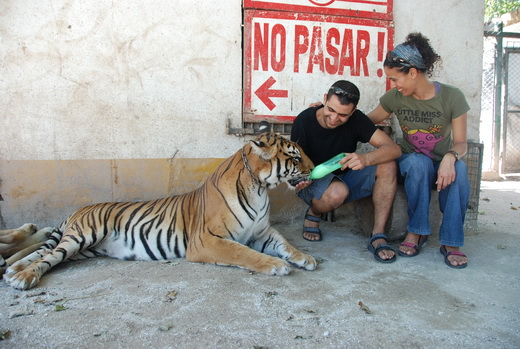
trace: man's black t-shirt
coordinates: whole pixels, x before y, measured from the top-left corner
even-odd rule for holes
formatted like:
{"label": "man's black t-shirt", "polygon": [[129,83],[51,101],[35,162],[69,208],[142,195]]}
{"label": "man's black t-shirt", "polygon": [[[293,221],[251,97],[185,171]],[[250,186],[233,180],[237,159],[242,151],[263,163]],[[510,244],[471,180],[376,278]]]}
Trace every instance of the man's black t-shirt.
{"label": "man's black t-shirt", "polygon": [[373,123],[363,112],[356,110],[346,123],[334,129],[324,129],[318,122],[316,118],[316,111],[324,106],[308,108],[299,114],[293,123],[291,134],[291,140],[299,144],[316,166],[343,152],[351,153],[356,151],[358,142],[367,143],[377,129]]}

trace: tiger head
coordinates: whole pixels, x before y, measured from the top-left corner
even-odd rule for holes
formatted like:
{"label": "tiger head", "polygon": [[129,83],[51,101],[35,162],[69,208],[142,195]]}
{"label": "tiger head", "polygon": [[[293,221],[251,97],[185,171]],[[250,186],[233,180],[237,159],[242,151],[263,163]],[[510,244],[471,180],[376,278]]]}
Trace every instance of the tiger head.
{"label": "tiger head", "polygon": [[250,141],[251,153],[246,160],[260,184],[268,188],[272,188],[283,182],[287,183],[289,188],[294,189],[297,184],[304,180],[308,180],[311,171],[314,167],[313,163],[303,151],[299,145],[271,131],[263,133],[256,139]]}

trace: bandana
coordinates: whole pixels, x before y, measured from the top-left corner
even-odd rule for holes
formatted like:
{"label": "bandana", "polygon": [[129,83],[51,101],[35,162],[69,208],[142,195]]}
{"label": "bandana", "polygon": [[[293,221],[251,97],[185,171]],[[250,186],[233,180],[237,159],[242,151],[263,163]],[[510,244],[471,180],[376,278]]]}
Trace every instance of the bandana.
{"label": "bandana", "polygon": [[[401,58],[407,62],[412,66],[419,69],[426,69],[426,66],[422,57],[420,53],[416,47],[402,44],[399,44],[392,52],[393,56]],[[407,64],[402,64],[405,65]]]}

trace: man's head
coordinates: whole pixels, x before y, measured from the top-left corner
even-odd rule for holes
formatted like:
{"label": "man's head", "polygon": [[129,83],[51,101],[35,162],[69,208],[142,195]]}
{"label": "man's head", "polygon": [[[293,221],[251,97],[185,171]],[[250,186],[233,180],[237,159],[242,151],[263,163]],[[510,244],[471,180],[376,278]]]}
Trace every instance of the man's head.
{"label": "man's head", "polygon": [[321,126],[325,128],[332,129],[337,127],[346,123],[355,110],[360,97],[359,89],[352,83],[344,80],[341,80],[334,83],[324,97],[324,107],[322,112],[318,114],[318,120]]}
{"label": "man's head", "polygon": [[348,81],[344,80],[339,80],[332,85],[328,92],[326,96],[326,101],[328,101],[333,95],[337,96],[341,104],[344,105],[353,104],[355,108],[358,103],[360,98],[360,94],[359,90],[356,85]]}

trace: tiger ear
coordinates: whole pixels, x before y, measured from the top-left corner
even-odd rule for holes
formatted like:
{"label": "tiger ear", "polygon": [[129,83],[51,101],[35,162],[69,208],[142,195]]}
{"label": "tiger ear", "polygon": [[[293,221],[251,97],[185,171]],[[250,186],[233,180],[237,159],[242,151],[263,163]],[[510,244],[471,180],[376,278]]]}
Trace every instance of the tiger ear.
{"label": "tiger ear", "polygon": [[259,123],[258,132],[258,133],[265,134],[267,137],[267,142],[271,142],[271,140],[275,140],[278,135],[276,134],[275,133],[274,129],[268,121],[264,120]]}
{"label": "tiger ear", "polygon": [[259,123],[258,133],[266,133],[270,131],[271,131],[272,134],[272,128],[269,122],[265,120],[264,120]]}
{"label": "tiger ear", "polygon": [[272,135],[266,134],[262,134],[258,139],[249,141],[253,150],[257,155],[266,160],[273,158],[276,154],[276,146],[270,144],[269,140]]}

